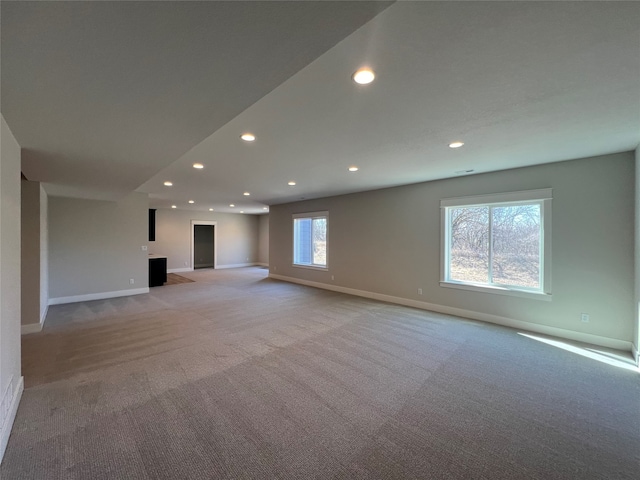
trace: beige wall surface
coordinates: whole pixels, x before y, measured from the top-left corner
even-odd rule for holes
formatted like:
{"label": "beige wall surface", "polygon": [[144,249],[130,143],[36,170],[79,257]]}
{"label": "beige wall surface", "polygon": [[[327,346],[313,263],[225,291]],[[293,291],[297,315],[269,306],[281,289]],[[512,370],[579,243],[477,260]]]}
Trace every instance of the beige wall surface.
{"label": "beige wall surface", "polygon": [[40,323],[44,322],[48,306],[49,293],[48,280],[48,266],[49,262],[48,255],[48,197],[41,184],[39,188],[40,196]]}
{"label": "beige wall surface", "polygon": [[258,262],[265,265],[269,265],[269,215],[259,215],[258,250]]}
{"label": "beige wall surface", "polygon": [[[628,342],[632,340],[634,316],[633,307],[634,161],[632,152],[456,178],[348,195],[279,205],[270,207],[270,272],[277,275],[382,294],[572,331]],[[552,224],[552,300],[548,301],[440,287],[440,200],[444,198],[548,188],[553,188]],[[329,210],[328,272],[292,267],[292,214]],[[581,312],[590,314],[590,323],[581,323]],[[417,295],[417,288],[423,288],[423,295]]]}
{"label": "beige wall surface", "polygon": [[40,183],[22,180],[21,185],[21,321],[23,325],[40,323],[40,277],[41,271],[40,218]]}
{"label": "beige wall surface", "polygon": [[634,296],[634,320],[633,341],[636,358],[638,361],[638,352],[640,349],[640,145],[635,151],[635,273]]}
{"label": "beige wall surface", "polygon": [[[21,377],[20,345],[21,323],[21,300],[20,241],[21,205],[20,181],[21,159],[20,147],[3,117],[0,113],[0,315],[0,404],[0,424],[2,428],[0,438],[0,461],[3,455],[11,425],[10,418],[7,417],[5,407],[16,397]],[[8,397],[4,396],[8,390]]]}
{"label": "beige wall surface", "polygon": [[[117,202],[49,197],[49,295],[51,299],[148,288],[148,254],[140,248],[148,244],[148,198],[146,194],[133,193]],[[134,285],[128,281],[134,278]]]}
{"label": "beige wall surface", "polygon": [[170,270],[193,268],[191,261],[191,221],[216,222],[217,260],[217,267],[254,263],[258,262],[258,216],[252,215],[219,213],[215,212],[203,212],[175,209],[157,209],[156,214],[156,241],[149,243],[149,253],[168,256],[167,267]]}

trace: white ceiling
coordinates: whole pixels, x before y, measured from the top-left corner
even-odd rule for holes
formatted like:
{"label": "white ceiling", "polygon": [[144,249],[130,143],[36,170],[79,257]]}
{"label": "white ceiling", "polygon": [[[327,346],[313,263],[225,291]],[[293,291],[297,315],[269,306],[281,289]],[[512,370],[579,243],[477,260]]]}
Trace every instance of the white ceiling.
{"label": "white ceiling", "polygon": [[[113,199],[135,189],[150,194],[151,206],[233,212],[262,213],[264,206],[305,198],[313,198],[454,176],[456,171],[472,169],[477,173],[635,149],[640,141],[640,2],[399,2],[390,6],[369,2],[103,3],[101,8],[90,2],[2,4],[2,112],[23,148],[23,170],[27,178],[44,182],[49,194]],[[349,78],[363,64],[376,70],[376,82],[360,87]],[[248,130],[258,137],[252,145],[242,142],[238,136]],[[461,139],[466,145],[454,151],[447,144]],[[191,168],[194,161],[205,164],[203,171]],[[353,164],[361,168],[356,174],[346,171]],[[164,180],[174,181],[174,187],[163,187]]]}

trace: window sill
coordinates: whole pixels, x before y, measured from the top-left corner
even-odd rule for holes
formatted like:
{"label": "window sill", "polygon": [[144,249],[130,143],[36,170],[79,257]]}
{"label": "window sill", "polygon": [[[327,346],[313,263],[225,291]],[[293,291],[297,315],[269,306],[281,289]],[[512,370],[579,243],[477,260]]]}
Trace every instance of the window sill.
{"label": "window sill", "polygon": [[549,293],[528,291],[505,287],[478,285],[468,284],[446,281],[440,281],[440,287],[452,288],[470,291],[502,295],[519,297],[545,301],[551,301],[553,296]]}
{"label": "window sill", "polygon": [[296,264],[292,264],[293,267],[298,268],[308,269],[315,270],[324,271],[328,271],[328,267],[324,266],[306,265]]}

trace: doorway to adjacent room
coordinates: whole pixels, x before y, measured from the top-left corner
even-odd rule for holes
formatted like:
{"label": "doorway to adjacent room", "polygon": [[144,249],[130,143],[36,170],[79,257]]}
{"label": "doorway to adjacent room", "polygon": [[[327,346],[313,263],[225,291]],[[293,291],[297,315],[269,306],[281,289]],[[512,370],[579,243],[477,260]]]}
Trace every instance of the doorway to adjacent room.
{"label": "doorway to adjacent room", "polygon": [[217,264],[217,259],[216,222],[210,221],[200,221],[192,220],[191,237],[191,262],[193,269],[208,268],[215,268]]}

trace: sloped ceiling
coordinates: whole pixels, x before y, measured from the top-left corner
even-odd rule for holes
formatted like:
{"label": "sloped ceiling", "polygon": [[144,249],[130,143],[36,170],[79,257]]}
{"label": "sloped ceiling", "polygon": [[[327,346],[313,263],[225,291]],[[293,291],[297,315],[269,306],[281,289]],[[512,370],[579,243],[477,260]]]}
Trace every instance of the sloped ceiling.
{"label": "sloped ceiling", "polygon": [[389,2],[5,2],[1,2],[1,86],[2,113],[23,149],[23,173],[31,180],[45,182],[48,193],[58,195],[113,199],[133,190],[189,150],[387,7]]}
{"label": "sloped ceiling", "polygon": [[[134,189],[150,194],[152,206],[260,213],[266,205],[448,177],[469,169],[477,173],[635,149],[640,140],[640,2],[399,2],[392,5],[373,2],[171,2],[130,4],[126,2],[9,5],[2,1],[2,112],[24,150],[23,171],[29,179],[43,181],[49,194],[114,199]],[[357,86],[349,77],[360,66],[373,67],[378,78],[371,85]],[[247,130],[258,138],[249,145],[238,138]],[[463,148],[452,150],[447,145],[456,139],[466,142]],[[201,171],[191,168],[196,161],[205,165]],[[346,169],[354,164],[361,169],[353,174]]]}

